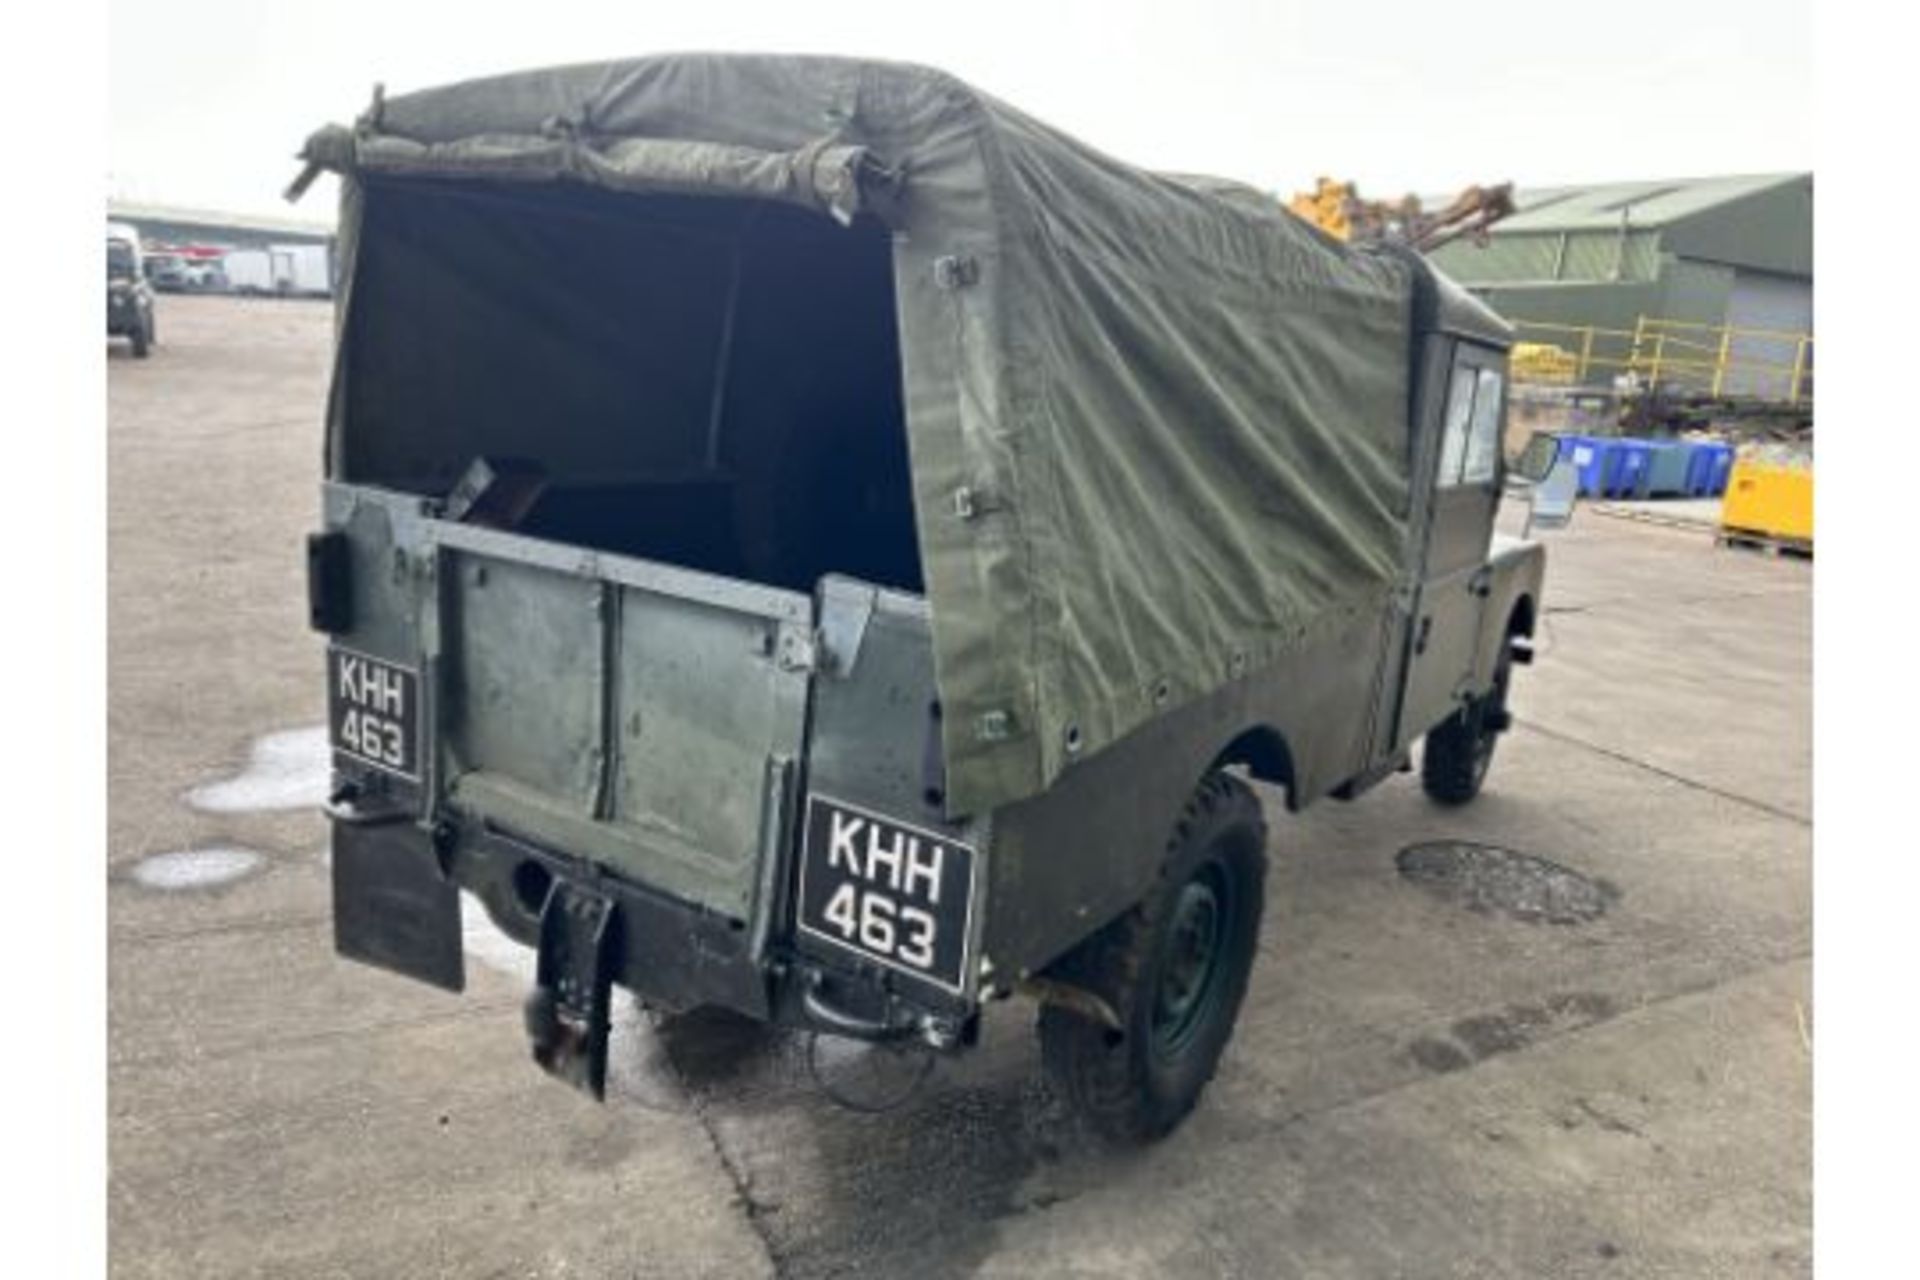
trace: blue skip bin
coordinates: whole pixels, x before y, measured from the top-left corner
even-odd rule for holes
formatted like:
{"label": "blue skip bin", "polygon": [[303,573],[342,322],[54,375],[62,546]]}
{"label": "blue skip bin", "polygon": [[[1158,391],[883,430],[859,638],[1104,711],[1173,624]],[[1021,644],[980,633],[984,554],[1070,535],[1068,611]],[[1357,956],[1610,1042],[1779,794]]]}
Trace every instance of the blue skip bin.
{"label": "blue skip bin", "polygon": [[1632,498],[1640,494],[1651,465],[1653,446],[1647,441],[1629,438],[1622,438],[1610,442],[1613,446],[1603,476],[1603,495],[1612,498]]}
{"label": "blue skip bin", "polygon": [[1719,441],[1698,441],[1693,443],[1687,472],[1685,492],[1690,497],[1708,497],[1719,496],[1725,492],[1734,459],[1734,451],[1732,445]]}
{"label": "blue skip bin", "polygon": [[1688,492],[1688,482],[1695,447],[1688,442],[1652,442],[1649,462],[1635,496],[1653,498],[1685,496]]}
{"label": "blue skip bin", "polygon": [[1610,438],[1571,434],[1559,435],[1559,456],[1569,461],[1574,468],[1578,479],[1578,494],[1583,497],[1605,496],[1607,479],[1612,466],[1612,459],[1617,441]]}

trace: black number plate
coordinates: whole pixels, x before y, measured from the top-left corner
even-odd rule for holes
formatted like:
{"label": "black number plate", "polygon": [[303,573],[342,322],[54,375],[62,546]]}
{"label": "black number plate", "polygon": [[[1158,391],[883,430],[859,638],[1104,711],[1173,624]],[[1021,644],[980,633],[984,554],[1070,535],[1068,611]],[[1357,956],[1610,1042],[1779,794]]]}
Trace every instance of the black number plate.
{"label": "black number plate", "polygon": [[329,649],[329,700],[331,745],[336,753],[354,761],[418,781],[419,680],[415,670],[337,647]]}
{"label": "black number plate", "polygon": [[799,893],[799,929],[805,934],[957,993],[963,990],[967,964],[976,861],[975,850],[936,833],[911,827],[840,801],[817,795],[809,797]]}

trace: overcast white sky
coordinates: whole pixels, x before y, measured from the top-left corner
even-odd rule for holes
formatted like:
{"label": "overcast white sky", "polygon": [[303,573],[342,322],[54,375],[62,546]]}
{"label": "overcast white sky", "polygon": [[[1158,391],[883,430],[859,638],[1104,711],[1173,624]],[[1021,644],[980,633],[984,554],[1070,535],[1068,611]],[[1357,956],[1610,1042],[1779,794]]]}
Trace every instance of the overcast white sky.
{"label": "overcast white sky", "polygon": [[[965,0],[915,6],[904,0],[691,0],[662,7],[639,0],[432,5],[380,0],[110,0],[109,190],[117,196],[238,211],[291,213],[277,196],[296,169],[290,155],[316,125],[353,119],[381,80],[390,94],[509,69],[685,49],[848,53],[934,63],[1120,157],[1149,167],[1216,174],[1291,193],[1323,173],[1356,179],[1370,196],[1451,192],[1469,183],[1513,180],[1524,185],[1812,168],[1811,7],[1803,0],[1755,0],[1725,5],[1676,0],[1623,0],[1556,11],[1550,0],[1433,0],[1395,17],[1387,0],[1164,0],[1160,3],[1006,3]],[[331,193],[316,187],[297,214],[331,219]]]}

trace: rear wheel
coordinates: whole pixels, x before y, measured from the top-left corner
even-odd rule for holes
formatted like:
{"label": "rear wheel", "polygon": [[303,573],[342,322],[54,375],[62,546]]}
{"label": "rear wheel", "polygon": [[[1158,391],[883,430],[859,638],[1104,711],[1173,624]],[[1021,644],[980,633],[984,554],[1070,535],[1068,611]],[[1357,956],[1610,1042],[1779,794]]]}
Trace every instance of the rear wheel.
{"label": "rear wheel", "polygon": [[1043,1005],[1039,1022],[1043,1061],[1055,1085],[1098,1134],[1129,1146],[1165,1137],[1192,1110],[1213,1075],[1234,1027],[1255,955],[1264,897],[1266,827],[1257,800],[1243,782],[1215,773],[1195,793],[1175,830],[1160,879],[1142,902],[1056,963],[1051,976],[1099,996],[1118,1017],[1118,1029],[1062,1005]]}
{"label": "rear wheel", "polygon": [[1510,642],[1502,646],[1491,689],[1427,735],[1422,762],[1422,786],[1429,797],[1441,804],[1452,806],[1466,804],[1478,796],[1489,772],[1496,744],[1508,721],[1507,703],[1513,663]]}
{"label": "rear wheel", "polygon": [[154,328],[151,312],[139,316],[130,335],[133,357],[147,359],[154,339]]}

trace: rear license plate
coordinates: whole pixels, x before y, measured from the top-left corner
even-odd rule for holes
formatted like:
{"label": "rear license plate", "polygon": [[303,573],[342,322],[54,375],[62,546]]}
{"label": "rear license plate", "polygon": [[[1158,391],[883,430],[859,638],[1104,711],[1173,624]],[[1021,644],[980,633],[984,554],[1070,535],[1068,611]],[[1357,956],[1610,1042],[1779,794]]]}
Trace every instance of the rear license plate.
{"label": "rear license plate", "polygon": [[412,780],[418,781],[419,680],[415,670],[338,647],[329,650],[329,683],[330,737],[334,752],[349,759]]}
{"label": "rear license plate", "polygon": [[976,860],[975,850],[936,833],[909,826],[837,800],[817,795],[809,797],[800,882],[798,923],[800,932],[953,992],[962,992],[967,966]]}

